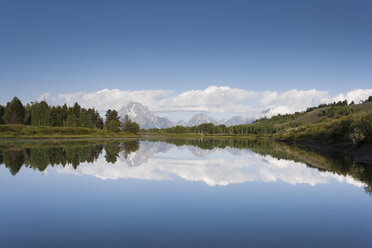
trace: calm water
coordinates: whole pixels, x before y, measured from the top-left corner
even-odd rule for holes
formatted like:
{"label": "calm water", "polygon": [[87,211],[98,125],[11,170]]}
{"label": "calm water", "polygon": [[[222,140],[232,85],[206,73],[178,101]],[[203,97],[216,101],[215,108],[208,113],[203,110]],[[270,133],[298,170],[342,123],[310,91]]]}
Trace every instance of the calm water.
{"label": "calm water", "polygon": [[143,141],[133,140],[122,142],[112,141],[0,142],[0,247],[7,247],[372,247],[372,166],[356,163],[348,156],[335,152],[321,151],[270,143],[239,140],[183,140]]}

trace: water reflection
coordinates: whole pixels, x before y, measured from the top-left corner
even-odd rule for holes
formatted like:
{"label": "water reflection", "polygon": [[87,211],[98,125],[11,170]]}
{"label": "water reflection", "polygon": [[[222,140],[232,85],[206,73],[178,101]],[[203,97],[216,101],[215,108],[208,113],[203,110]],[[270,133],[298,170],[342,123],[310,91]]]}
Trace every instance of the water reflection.
{"label": "water reflection", "polygon": [[77,175],[89,175],[104,179],[110,179],[129,178],[155,180],[171,180],[175,178],[180,178],[190,181],[200,181],[212,186],[218,185],[222,186],[239,183],[260,181],[265,182],[275,182],[279,181],[294,184],[303,183],[313,185],[327,183],[334,180],[365,188],[367,193],[371,192],[372,178],[372,171],[371,166],[355,162],[351,157],[341,153],[268,142],[243,140],[190,139],[188,140],[170,139],[168,140],[158,140],[96,141],[40,142],[0,142],[0,164],[4,164],[9,170],[12,175],[16,175],[22,167],[43,171],[49,168],[59,172]]}
{"label": "water reflection", "polygon": [[105,156],[106,162],[114,164],[116,162],[120,152],[123,152],[124,156],[128,156],[131,152],[135,152],[139,147],[139,140],[132,140],[119,143],[120,142],[108,142],[103,144],[87,141],[81,141],[61,142],[60,144],[52,142],[29,142],[25,143],[17,142],[12,143],[8,142],[4,142],[0,143],[0,164],[4,164],[10,171],[12,175],[16,175],[23,165],[28,168],[33,168],[43,172],[48,166],[62,165],[64,167],[69,164],[75,169],[82,163],[95,163],[105,149]]}

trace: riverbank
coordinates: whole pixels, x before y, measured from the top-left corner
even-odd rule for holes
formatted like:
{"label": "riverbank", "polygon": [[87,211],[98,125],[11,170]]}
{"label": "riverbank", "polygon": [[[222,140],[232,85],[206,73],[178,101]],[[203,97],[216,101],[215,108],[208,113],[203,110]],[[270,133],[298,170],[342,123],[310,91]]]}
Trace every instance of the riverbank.
{"label": "riverbank", "polygon": [[218,139],[233,140],[237,139],[241,140],[260,141],[269,141],[273,142],[286,143],[290,145],[300,145],[323,149],[330,151],[340,151],[352,155],[355,160],[363,163],[372,164],[372,144],[368,144],[356,145],[351,142],[335,142],[315,141],[311,139],[301,138],[297,135],[296,136],[272,134],[255,135],[253,134],[246,135],[232,134],[213,134],[191,133],[173,134],[175,133],[147,133],[135,134],[120,132],[114,133],[106,130],[76,127],[42,127],[19,125],[0,125],[0,139],[12,141],[19,140],[74,140],[112,139],[125,139],[132,138],[136,139],[140,138],[145,139],[194,139],[199,140]]}
{"label": "riverbank", "polygon": [[355,161],[363,163],[372,165],[372,144],[368,143],[362,144],[355,144],[351,142],[334,142],[336,143],[321,141],[316,141],[309,139],[285,139],[281,136],[275,135],[230,135],[200,134],[195,134],[191,133],[187,134],[166,134],[147,134],[142,136],[142,138],[150,139],[169,140],[187,139],[190,140],[234,140],[261,141],[265,141],[272,142],[280,144],[286,144],[292,146],[299,146],[317,149],[321,149],[325,151],[331,152],[336,151],[351,155]]}
{"label": "riverbank", "polygon": [[68,139],[91,138],[140,138],[141,135],[122,132],[111,132],[107,130],[95,129],[91,128],[73,127],[56,127],[36,126],[14,125],[0,125],[0,138],[7,139],[21,138],[24,139]]}

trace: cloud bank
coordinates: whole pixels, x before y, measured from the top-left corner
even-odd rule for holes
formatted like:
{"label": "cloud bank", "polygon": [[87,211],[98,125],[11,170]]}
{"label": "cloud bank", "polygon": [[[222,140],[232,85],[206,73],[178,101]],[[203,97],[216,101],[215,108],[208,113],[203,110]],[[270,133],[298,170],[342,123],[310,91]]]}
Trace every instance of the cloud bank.
{"label": "cloud bank", "polygon": [[218,87],[212,85],[205,89],[201,90],[190,90],[176,94],[172,91],[166,90],[140,90],[136,91],[113,89],[105,89],[94,92],[80,92],[68,94],[61,94],[55,97],[47,93],[43,94],[39,100],[46,99],[49,104],[65,104],[72,105],[77,101],[84,107],[94,107],[100,111],[104,111],[108,109],[119,109],[131,102],[139,102],[149,107],[151,111],[158,112],[188,111],[193,112],[226,113],[243,113],[247,116],[257,117],[264,115],[269,116],[306,110],[307,107],[319,105],[321,103],[328,103],[347,99],[349,102],[353,101],[357,103],[368,98],[372,93],[372,89],[358,89],[344,93],[342,92],[332,97],[327,91],[320,91],[315,89],[307,90],[299,90],[295,89],[279,93],[276,91],[249,91],[244,89],[232,88],[225,86]]}

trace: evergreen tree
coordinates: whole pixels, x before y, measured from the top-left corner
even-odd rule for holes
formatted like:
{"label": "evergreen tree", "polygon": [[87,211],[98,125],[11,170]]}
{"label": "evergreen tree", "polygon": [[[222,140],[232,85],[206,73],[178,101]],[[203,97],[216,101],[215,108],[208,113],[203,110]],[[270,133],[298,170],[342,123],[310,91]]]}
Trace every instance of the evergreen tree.
{"label": "evergreen tree", "polygon": [[5,123],[3,119],[5,108],[3,105],[0,105],[0,124],[4,124]]}
{"label": "evergreen tree", "polygon": [[120,127],[120,123],[118,114],[119,113],[115,110],[108,109],[106,113],[106,120],[105,125],[106,129],[112,132],[118,132]]}
{"label": "evergreen tree", "polygon": [[80,117],[81,109],[80,105],[76,102],[73,107],[72,110],[73,114],[77,117],[75,118],[79,118]]}
{"label": "evergreen tree", "polygon": [[5,108],[3,119],[7,124],[23,124],[23,122],[25,115],[25,109],[21,101],[16,97],[14,97],[12,101],[7,103],[6,107]]}
{"label": "evergreen tree", "polygon": [[75,115],[71,114],[70,116],[69,114],[64,122],[64,126],[73,127],[77,127],[78,125],[78,120]]}
{"label": "evergreen tree", "polygon": [[91,126],[95,128],[97,127],[97,123],[96,112],[94,109],[90,108],[87,111],[88,116],[90,123]]}
{"label": "evergreen tree", "polygon": [[103,117],[99,117],[98,115],[97,124],[97,129],[103,129],[104,127],[104,122],[102,118]]}
{"label": "evergreen tree", "polygon": [[81,114],[80,112],[79,122],[79,126],[82,127],[90,128],[92,127],[91,123],[91,119],[89,117],[88,113],[86,109],[82,109]]}
{"label": "evergreen tree", "polygon": [[128,115],[127,114],[124,118],[123,123],[123,131],[126,132],[130,133],[134,133],[134,134],[139,132],[140,127],[138,123],[134,122],[133,121],[129,119]]}
{"label": "evergreen tree", "polygon": [[32,116],[31,118],[32,112],[32,105],[28,104],[25,107],[25,113],[24,124],[27,125],[31,125],[31,120]]}
{"label": "evergreen tree", "polygon": [[75,127],[79,127],[79,119],[78,119],[80,115],[80,107],[76,102],[74,106],[75,107],[69,107],[67,111],[67,117],[65,121],[64,122],[64,126]]}
{"label": "evergreen tree", "polygon": [[67,119],[68,113],[68,108],[66,104],[64,104],[61,109],[61,113],[62,123]]}
{"label": "evergreen tree", "polygon": [[99,112],[93,108],[89,108],[87,111],[90,121],[91,127],[101,129],[103,128],[103,121],[101,117],[100,116]]}
{"label": "evergreen tree", "polygon": [[50,108],[50,126],[57,127],[62,126],[63,123],[61,111],[63,109],[59,106],[56,107],[54,106]]}
{"label": "evergreen tree", "polygon": [[31,125],[36,126],[49,126],[50,122],[50,115],[49,106],[45,101],[38,102],[36,102],[36,103],[32,105],[31,124]]}

